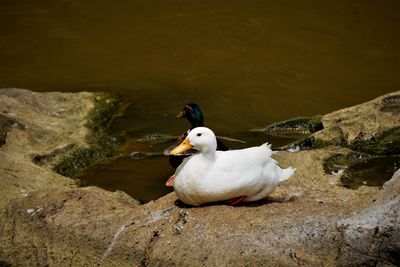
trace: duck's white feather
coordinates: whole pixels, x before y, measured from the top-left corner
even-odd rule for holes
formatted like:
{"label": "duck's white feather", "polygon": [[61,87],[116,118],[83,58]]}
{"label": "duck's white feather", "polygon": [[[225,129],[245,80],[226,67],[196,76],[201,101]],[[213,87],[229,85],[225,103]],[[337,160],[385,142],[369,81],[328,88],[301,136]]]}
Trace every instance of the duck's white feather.
{"label": "duck's white feather", "polygon": [[197,154],[190,157],[178,167],[175,174],[174,185],[174,189],[179,199],[188,204],[197,206],[206,203],[226,200],[241,196],[248,196],[245,201],[254,201],[264,198],[274,190],[279,183],[287,179],[294,173],[294,169],[290,168],[286,169],[281,169],[275,160],[271,158],[272,152],[269,144],[239,150],[223,151],[217,151],[211,156],[204,153]]}

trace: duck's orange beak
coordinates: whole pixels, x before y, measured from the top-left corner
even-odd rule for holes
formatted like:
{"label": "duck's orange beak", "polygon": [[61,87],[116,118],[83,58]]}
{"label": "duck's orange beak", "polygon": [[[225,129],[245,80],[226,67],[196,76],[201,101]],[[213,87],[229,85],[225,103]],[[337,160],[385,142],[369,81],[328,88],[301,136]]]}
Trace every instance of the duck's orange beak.
{"label": "duck's orange beak", "polygon": [[189,142],[190,141],[186,138],[182,143],[170,151],[170,154],[175,155],[177,155],[190,149],[193,147]]}

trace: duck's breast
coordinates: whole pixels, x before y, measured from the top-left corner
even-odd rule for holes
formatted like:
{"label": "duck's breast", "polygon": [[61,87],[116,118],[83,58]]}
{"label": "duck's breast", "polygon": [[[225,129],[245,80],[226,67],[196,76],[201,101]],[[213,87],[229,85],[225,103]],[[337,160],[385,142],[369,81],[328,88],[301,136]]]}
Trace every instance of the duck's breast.
{"label": "duck's breast", "polygon": [[179,199],[188,204],[193,205],[199,205],[208,202],[203,200],[206,193],[204,190],[203,182],[204,178],[208,176],[208,173],[211,168],[210,162],[202,161],[195,155],[186,160],[183,165],[178,168],[175,174],[174,185],[174,190],[177,195]]}

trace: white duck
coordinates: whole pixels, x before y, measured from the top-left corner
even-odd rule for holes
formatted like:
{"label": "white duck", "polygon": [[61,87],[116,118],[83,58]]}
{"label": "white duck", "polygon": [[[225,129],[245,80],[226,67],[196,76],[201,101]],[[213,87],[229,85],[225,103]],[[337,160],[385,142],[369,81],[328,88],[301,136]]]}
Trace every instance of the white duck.
{"label": "white duck", "polygon": [[167,185],[173,185],[175,192],[180,200],[189,205],[198,206],[207,203],[228,200],[233,205],[243,201],[248,202],[263,199],[273,191],[279,183],[287,179],[294,173],[295,169],[291,168],[283,169],[278,166],[276,161],[271,157],[272,151],[269,144],[239,150],[223,151],[216,151],[217,144],[215,134],[209,129],[205,127],[197,127],[190,131],[186,139],[178,146],[171,151],[171,154],[177,155],[192,148],[200,152],[184,160],[176,170],[175,174],[168,180]]}

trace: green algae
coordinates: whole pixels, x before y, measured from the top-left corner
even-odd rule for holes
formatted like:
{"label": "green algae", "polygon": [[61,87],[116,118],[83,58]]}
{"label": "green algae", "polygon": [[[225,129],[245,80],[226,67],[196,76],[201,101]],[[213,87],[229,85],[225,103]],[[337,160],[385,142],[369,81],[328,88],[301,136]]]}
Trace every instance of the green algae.
{"label": "green algae", "polygon": [[324,164],[325,172],[329,174],[336,174],[341,173],[340,183],[344,187],[352,189],[356,189],[362,185],[369,186],[381,186],[392,177],[393,173],[400,167],[400,127],[396,127],[376,135],[368,139],[359,138],[349,144],[343,139],[340,145],[353,151],[347,154],[336,154],[326,160]]}
{"label": "green algae", "polygon": [[311,117],[299,117],[279,122],[274,123],[266,127],[263,131],[269,135],[275,137],[282,137],[295,139],[295,141],[289,144],[282,147],[278,148],[280,150],[313,149],[325,146],[323,145],[319,139],[315,138],[312,134],[318,132],[324,128],[323,124],[321,120],[321,116],[315,116]]}
{"label": "green algae", "polygon": [[350,189],[357,189],[361,186],[376,186],[381,187],[385,182],[391,178],[393,174],[400,166],[400,156],[381,156],[371,155],[363,153],[352,152],[348,154],[335,154],[324,161],[324,169],[327,174],[340,175],[340,185]]}
{"label": "green algae", "polygon": [[97,163],[117,156],[117,140],[109,134],[107,129],[109,124],[112,120],[115,113],[123,101],[120,97],[113,97],[107,94],[100,94],[95,99],[95,107],[88,117],[86,126],[91,133],[85,138],[89,146],[86,148],[81,148],[73,147],[68,151],[59,151],[62,156],[61,161],[56,164],[53,168],[54,171],[62,175],[75,178],[79,175],[82,170]]}
{"label": "green algae", "polygon": [[381,134],[373,137],[367,140],[361,140],[363,139],[353,141],[351,144],[345,145],[349,148],[355,151],[372,154],[377,155],[400,155],[400,127],[394,128],[384,132]]}
{"label": "green algae", "polygon": [[294,142],[280,148],[278,149],[283,150],[294,150],[292,149],[304,150],[317,149],[326,147],[332,144],[316,137],[312,135],[304,138],[302,138]]}
{"label": "green algae", "polygon": [[360,138],[356,138],[355,140],[350,143],[342,136],[336,140],[335,139],[329,140],[324,140],[318,137],[318,135],[313,134],[300,138],[292,143],[280,148],[282,150],[294,149],[298,147],[300,150],[315,149],[323,148],[329,146],[340,146],[345,147],[357,152],[364,153],[381,156],[388,155],[400,155],[400,127],[396,127],[375,135],[368,139],[364,139],[363,133],[360,133]]}
{"label": "green algae", "polygon": [[346,170],[341,177],[341,183],[344,187],[352,189],[357,189],[360,185],[369,186],[376,186],[380,187],[393,176],[393,173],[398,169],[400,162],[400,157],[375,157],[368,160],[362,161],[358,163],[353,165]]}
{"label": "green algae", "polygon": [[382,102],[382,106],[380,110],[380,111],[385,112],[400,112],[400,95],[391,95],[393,96],[388,96],[383,99]]}
{"label": "green algae", "polygon": [[91,147],[83,149],[79,149],[75,151],[66,157],[58,164],[53,168],[54,171],[62,175],[70,177],[76,178],[82,170],[100,161],[112,158],[114,155],[114,151],[109,147],[99,147],[93,146],[95,147]]}
{"label": "green algae", "polygon": [[25,129],[24,125],[23,125],[17,121],[1,114],[0,115],[0,147],[4,145],[6,143],[6,139],[8,132],[12,130],[13,128],[24,129]]}
{"label": "green algae", "polygon": [[61,148],[56,149],[50,153],[49,154],[37,155],[33,155],[32,159],[33,163],[37,164],[38,165],[44,165],[45,163],[49,163],[54,162],[57,158],[58,156],[67,154],[68,153],[76,148],[76,144],[70,144],[66,146]]}
{"label": "green algae", "polygon": [[324,169],[327,174],[334,174],[340,172],[340,171],[345,169],[360,162],[369,160],[370,159],[374,157],[372,156],[367,154],[352,152],[348,153],[350,154],[335,154],[331,156],[324,161]]}
{"label": "green algae", "polygon": [[0,267],[11,267],[12,265],[11,264],[4,261],[1,261],[0,259]]}
{"label": "green algae", "polygon": [[316,116],[312,117],[300,117],[274,123],[266,127],[264,130],[267,134],[274,136],[289,137],[304,137],[305,135],[309,135],[323,129],[323,125],[320,116]]}

